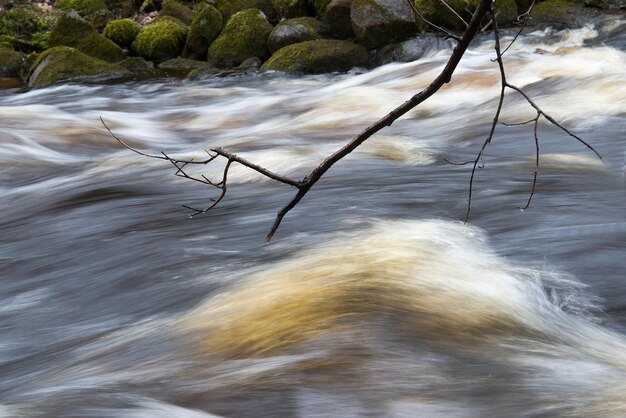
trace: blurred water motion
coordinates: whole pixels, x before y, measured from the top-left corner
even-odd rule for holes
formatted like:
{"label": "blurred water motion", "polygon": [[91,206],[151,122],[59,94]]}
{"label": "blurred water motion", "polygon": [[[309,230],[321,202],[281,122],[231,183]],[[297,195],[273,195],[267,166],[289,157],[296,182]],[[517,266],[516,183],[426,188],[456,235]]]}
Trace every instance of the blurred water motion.
{"label": "blurred water motion", "polygon": [[[386,65],[366,73],[289,78],[269,75],[116,86],[67,85],[26,92],[11,91],[0,97],[0,228],[0,416],[16,417],[418,417],[626,417],[626,327],[624,162],[626,42],[591,26],[573,31],[532,33],[522,38],[507,54],[508,79],[531,94],[546,111],[587,140],[605,157],[605,166],[580,144],[547,124],[540,124],[542,162],[536,195],[529,211],[516,210],[528,199],[534,166],[534,144],[529,126],[499,127],[477,178],[471,223],[463,226],[469,170],[442,162],[472,159],[486,136],[500,89],[490,42],[475,44],[449,87],[374,138],[335,167],[286,219],[271,246],[262,243],[276,211],[291,197],[292,190],[240,167],[232,172],[232,187],[222,205],[207,215],[188,220],[181,204],[203,205],[214,191],[175,177],[170,166],[122,150],[98,123],[101,115],[118,135],[142,150],[187,157],[201,156],[206,148],[220,145],[274,171],[300,177],[368,124],[429,83],[451,51],[434,49],[418,62]],[[508,94],[503,120],[516,123],[533,117],[533,112],[521,98]]]}

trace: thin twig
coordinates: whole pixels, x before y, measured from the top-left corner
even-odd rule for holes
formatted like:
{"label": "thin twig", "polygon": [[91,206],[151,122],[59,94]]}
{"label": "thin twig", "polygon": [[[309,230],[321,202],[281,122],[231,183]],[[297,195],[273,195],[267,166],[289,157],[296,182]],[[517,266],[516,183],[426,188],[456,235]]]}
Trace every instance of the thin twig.
{"label": "thin twig", "polygon": [[460,43],[461,38],[442,27],[441,27],[426,19],[419,11],[412,0],[406,0],[409,5],[413,11],[416,19],[419,18],[424,22],[434,28],[440,31],[445,33],[447,37],[451,38]]}
{"label": "thin twig", "polygon": [[521,210],[524,210],[528,208],[534,195],[536,188],[537,180],[539,169],[539,162],[540,154],[538,132],[538,122],[541,115],[539,112],[534,119],[534,125],[533,129],[535,148],[536,148],[535,161],[535,166],[533,176],[533,181],[531,191],[526,204]]}
{"label": "thin twig", "polygon": [[462,22],[465,28],[466,28],[469,26],[467,22],[444,0],[437,0],[442,4],[452,13]]}
{"label": "thin twig", "polygon": [[524,17],[521,27],[507,47],[503,50],[501,55],[504,55],[511,47],[516,41],[523,31],[531,17],[530,16],[535,4],[535,0],[533,0],[529,8],[526,12],[522,14],[517,17],[517,21],[520,22],[522,17],[523,19]]}

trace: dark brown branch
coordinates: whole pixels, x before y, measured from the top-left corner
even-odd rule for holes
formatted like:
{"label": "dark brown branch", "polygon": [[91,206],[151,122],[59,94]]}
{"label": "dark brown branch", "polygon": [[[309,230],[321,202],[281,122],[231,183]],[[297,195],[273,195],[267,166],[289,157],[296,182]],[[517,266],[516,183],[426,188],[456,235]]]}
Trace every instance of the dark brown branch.
{"label": "dark brown branch", "polygon": [[[518,16],[517,19],[518,22],[522,21],[522,25],[516,34],[513,39],[506,48],[502,51],[501,55],[504,55],[509,49],[516,41],[523,31],[531,17],[530,16],[535,4],[535,0],[533,0],[528,10],[524,13]],[[523,21],[521,20],[523,17]]]}
{"label": "dark brown branch", "polygon": [[538,113],[534,119],[534,124],[533,128],[534,140],[536,150],[535,159],[535,166],[533,176],[533,181],[531,191],[527,202],[525,206],[519,209],[524,210],[528,208],[534,195],[536,188],[537,180],[539,169],[539,162],[540,154],[538,134],[538,122],[541,115],[542,114]]}

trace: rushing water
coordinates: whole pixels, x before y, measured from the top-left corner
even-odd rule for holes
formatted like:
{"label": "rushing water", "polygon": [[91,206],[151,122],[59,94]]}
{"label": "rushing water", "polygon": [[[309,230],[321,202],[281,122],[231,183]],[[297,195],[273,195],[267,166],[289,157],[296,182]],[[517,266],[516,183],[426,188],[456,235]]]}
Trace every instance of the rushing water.
{"label": "rushing water", "polygon": [[[497,101],[499,84],[490,41],[476,44],[464,58],[452,84],[339,163],[287,217],[270,246],[263,243],[275,213],[294,192],[241,167],[233,168],[229,193],[218,209],[189,220],[181,204],[204,205],[215,191],[174,176],[171,166],[123,150],[105,131],[97,119],[102,116],[117,134],[142,150],[199,158],[206,147],[221,146],[275,171],[300,178],[353,135],[430,82],[451,51],[435,49],[417,62],[387,65],[365,73],[290,78],[260,75],[110,86],[66,85],[26,92],[5,90],[0,98],[0,272],[0,416],[51,417],[312,417],[316,416],[469,417],[626,417],[626,236],[624,180],[626,117],[626,53],[623,21],[601,27],[524,36],[505,57],[510,81],[526,90],[550,114],[592,144],[605,157],[605,165],[579,143],[543,122],[539,126],[542,156],[537,191],[530,209],[521,212],[531,187],[535,152],[531,126],[500,127],[477,176],[471,222],[463,225],[470,167],[446,165],[442,158],[459,161],[473,158],[487,134]],[[520,122],[533,117],[533,111],[518,95],[507,94],[503,121]]]}

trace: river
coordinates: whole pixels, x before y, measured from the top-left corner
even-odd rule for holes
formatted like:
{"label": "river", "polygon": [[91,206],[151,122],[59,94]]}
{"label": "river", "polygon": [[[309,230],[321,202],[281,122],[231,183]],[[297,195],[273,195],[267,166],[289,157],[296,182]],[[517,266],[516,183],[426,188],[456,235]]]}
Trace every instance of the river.
{"label": "river", "polygon": [[[449,417],[626,417],[626,235],[624,177],[626,118],[626,34],[624,21],[616,20],[575,30],[534,32],[522,37],[505,56],[509,81],[523,88],[549,114],[590,143],[604,158],[605,164],[574,139],[543,121],[539,126],[541,161],[537,189],[530,208],[522,210],[531,189],[535,147],[530,126],[499,127],[476,178],[470,222],[464,224],[470,168],[445,163],[473,159],[485,138],[496,107],[499,84],[492,43],[486,37],[470,47],[450,85],[336,165],[285,219],[270,245],[263,243],[277,210],[293,196],[293,190],[240,166],[233,167],[226,199],[210,213],[190,219],[182,204],[204,206],[217,191],[173,175],[172,165],[136,155],[120,146],[99,123],[101,116],[115,133],[142,151],[201,158],[206,148],[221,146],[274,171],[300,178],[363,128],[427,85],[442,68],[450,49],[431,49],[422,59],[349,74],[294,77],[255,74],[186,81],[168,79],[112,85],[71,84],[30,91],[0,91],[0,417]],[[535,115],[521,97],[508,93],[502,120],[519,123]],[[219,166],[202,172],[218,176]]]}

